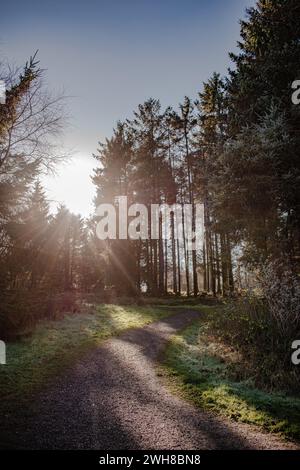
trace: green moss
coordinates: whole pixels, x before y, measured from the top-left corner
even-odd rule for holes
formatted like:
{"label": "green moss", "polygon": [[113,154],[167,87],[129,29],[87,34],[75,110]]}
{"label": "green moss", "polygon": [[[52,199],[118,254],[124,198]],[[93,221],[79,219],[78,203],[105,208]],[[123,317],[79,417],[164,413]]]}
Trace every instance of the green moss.
{"label": "green moss", "polygon": [[209,336],[207,325],[203,320],[199,320],[179,334],[173,337],[166,350],[165,361],[159,373],[163,375],[172,389],[199,407],[221,414],[235,420],[260,426],[269,431],[279,433],[284,436],[300,439],[300,399],[277,393],[269,393],[255,388],[250,380],[235,381],[231,375],[232,365],[238,362],[239,358],[236,352],[228,348],[216,339]]}
{"label": "green moss", "polygon": [[139,306],[100,305],[95,307],[93,312],[88,314],[77,314],[67,315],[61,320],[41,323],[30,337],[26,338],[21,341],[7,344],[7,364],[0,367],[0,410],[7,410],[17,404],[21,404],[48,381],[53,378],[91,348],[100,344],[104,339],[118,334],[128,328],[140,327],[173,313],[157,307]]}

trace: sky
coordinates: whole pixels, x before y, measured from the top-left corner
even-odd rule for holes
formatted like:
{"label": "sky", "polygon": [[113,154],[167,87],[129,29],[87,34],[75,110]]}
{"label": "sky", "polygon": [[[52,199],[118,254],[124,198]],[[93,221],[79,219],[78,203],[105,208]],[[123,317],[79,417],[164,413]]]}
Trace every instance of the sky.
{"label": "sky", "polygon": [[66,108],[69,118],[63,136],[63,149],[72,156],[68,162],[58,167],[56,176],[45,176],[42,180],[53,210],[59,203],[64,203],[74,212],[86,216],[93,211],[93,199],[95,192],[90,176],[96,163],[91,154],[96,152],[98,142],[110,136],[117,121],[129,118],[136,107],[150,97],[159,98],[163,106],[171,105],[176,107],[186,94],[195,99],[203,84],[215,70],[225,75],[230,63],[228,52],[236,50],[236,44],[239,37],[239,19],[244,18],[246,8],[255,4],[253,0],[82,0],[22,1],[4,2],[0,8],[0,61],[7,61],[14,66],[22,66],[37,49],[41,67],[45,69],[46,82],[49,89],[59,93],[63,91],[67,97]]}

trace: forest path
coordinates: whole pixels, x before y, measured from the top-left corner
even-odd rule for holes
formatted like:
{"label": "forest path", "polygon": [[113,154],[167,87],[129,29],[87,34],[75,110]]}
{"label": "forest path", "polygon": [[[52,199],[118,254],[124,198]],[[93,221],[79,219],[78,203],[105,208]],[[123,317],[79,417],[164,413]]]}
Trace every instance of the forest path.
{"label": "forest path", "polygon": [[38,396],[33,409],[24,410],[24,420],[19,419],[11,437],[11,445],[24,448],[63,449],[236,449],[294,449],[295,444],[284,442],[274,435],[267,434],[255,427],[232,421],[198,409],[180,398],[173,395],[161,382],[156,373],[155,364],[167,341],[174,333],[200,316],[199,312],[185,310],[165,319],[145,327],[128,331],[119,336],[106,341],[103,345],[87,354],[71,368],[50,387]]}

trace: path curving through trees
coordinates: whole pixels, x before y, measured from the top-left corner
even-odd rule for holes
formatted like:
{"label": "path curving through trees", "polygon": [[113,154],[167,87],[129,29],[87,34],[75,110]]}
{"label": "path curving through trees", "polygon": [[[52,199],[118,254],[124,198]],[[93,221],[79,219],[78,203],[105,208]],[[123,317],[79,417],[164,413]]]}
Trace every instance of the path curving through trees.
{"label": "path curving through trees", "polygon": [[171,335],[188,324],[199,316],[198,312],[186,310],[146,327],[127,331],[118,337],[108,340],[100,347],[88,353],[71,368],[65,376],[59,377],[53,385],[38,396],[33,407],[24,411],[24,416],[16,422],[10,433],[10,446],[22,448],[55,449],[228,449],[295,449],[296,444],[285,442],[273,435],[267,434],[255,427],[231,421],[197,409],[190,404],[170,393],[162,383],[156,373],[155,363]]}

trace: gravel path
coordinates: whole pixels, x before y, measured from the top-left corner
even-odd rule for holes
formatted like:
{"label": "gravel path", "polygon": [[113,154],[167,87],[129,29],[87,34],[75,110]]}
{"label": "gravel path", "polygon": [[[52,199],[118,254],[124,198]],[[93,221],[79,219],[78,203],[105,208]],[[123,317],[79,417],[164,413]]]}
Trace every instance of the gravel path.
{"label": "gravel path", "polygon": [[184,311],[146,327],[128,331],[116,338],[108,340],[101,346],[83,357],[64,377],[60,377],[48,390],[39,395],[33,409],[25,410],[23,418],[18,420],[9,439],[10,446],[22,448],[65,449],[231,449],[292,449],[297,447],[293,444],[284,442],[272,435],[264,433],[255,427],[235,422],[198,410],[188,403],[170,393],[161,383],[155,372],[155,363],[167,340],[170,336],[200,315],[194,311]]}

